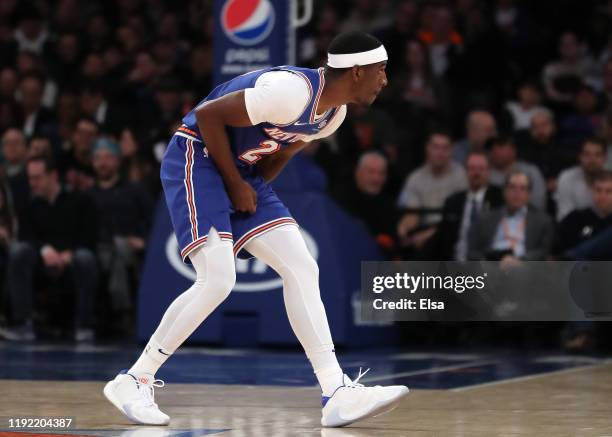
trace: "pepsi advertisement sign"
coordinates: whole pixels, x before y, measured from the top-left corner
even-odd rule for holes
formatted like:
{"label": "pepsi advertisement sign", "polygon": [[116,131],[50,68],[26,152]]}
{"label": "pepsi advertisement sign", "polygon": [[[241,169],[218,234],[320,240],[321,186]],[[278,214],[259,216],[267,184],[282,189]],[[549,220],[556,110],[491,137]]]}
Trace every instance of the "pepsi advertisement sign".
{"label": "pepsi advertisement sign", "polygon": [[214,5],[215,22],[214,37],[214,85],[230,80],[236,76],[258,69],[279,65],[294,64],[294,31],[291,18],[293,2],[285,0],[215,0]]}
{"label": "pepsi advertisement sign", "polygon": [[243,1],[231,0],[233,1],[226,1],[222,9],[221,16],[221,26],[226,36],[236,44],[246,46],[251,46],[260,43],[268,37],[274,27],[275,17],[275,10],[269,0]]}

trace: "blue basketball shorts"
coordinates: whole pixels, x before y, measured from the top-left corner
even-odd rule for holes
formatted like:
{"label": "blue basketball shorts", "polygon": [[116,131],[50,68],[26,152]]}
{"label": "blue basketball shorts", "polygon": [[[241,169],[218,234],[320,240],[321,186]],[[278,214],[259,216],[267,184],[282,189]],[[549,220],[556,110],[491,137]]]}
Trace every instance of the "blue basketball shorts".
{"label": "blue basketball shorts", "polygon": [[222,178],[211,158],[208,158],[202,141],[178,131],[171,139],[162,161],[160,175],[166,202],[184,263],[190,263],[188,255],[206,242],[210,228],[214,227],[223,241],[233,241],[234,253],[238,258],[248,258],[252,257],[244,248],[247,243],[258,236],[281,226],[297,224],[286,207],[270,186],[262,177],[256,175],[244,176],[246,181],[253,187],[257,194],[257,208],[254,214],[235,212],[225,188]]}

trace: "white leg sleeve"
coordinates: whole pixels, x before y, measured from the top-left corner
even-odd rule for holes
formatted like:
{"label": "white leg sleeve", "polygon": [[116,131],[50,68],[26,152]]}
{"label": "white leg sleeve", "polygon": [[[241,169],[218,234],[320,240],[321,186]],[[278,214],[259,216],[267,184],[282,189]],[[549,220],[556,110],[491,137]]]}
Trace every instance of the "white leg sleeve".
{"label": "white leg sleeve", "polygon": [[254,239],[246,245],[245,249],[274,269],[283,279],[283,295],[290,324],[310,360],[324,393],[329,393],[342,384],[342,371],[337,361],[325,310],[320,297],[319,282],[319,273],[317,264],[309,252],[297,226],[288,225],[270,231]]}
{"label": "white leg sleeve", "polygon": [[227,298],[235,283],[236,277],[232,243],[228,241],[221,241],[215,229],[211,227],[206,244],[189,255],[196,272],[196,281],[190,288],[177,297],[167,309],[158,327],[141,356],[131,369],[129,373],[147,373],[154,374],[167,358],[171,354],[185,341],[215,308]]}

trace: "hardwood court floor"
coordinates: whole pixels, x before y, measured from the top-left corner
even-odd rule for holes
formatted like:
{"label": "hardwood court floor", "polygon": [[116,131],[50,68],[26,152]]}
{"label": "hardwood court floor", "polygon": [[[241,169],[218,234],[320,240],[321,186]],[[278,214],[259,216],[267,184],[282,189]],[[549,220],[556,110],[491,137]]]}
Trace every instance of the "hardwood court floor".
{"label": "hardwood court floor", "polygon": [[[131,425],[102,397],[103,382],[0,380],[0,416],[49,415],[67,415],[76,417],[78,434],[97,435],[161,437],[166,436],[198,436],[211,434],[227,436],[385,436],[443,437],[540,436],[612,436],[612,364],[603,363],[562,370],[553,373],[533,375],[444,390],[416,389],[391,413],[341,429],[320,429],[319,391],[311,387],[244,386],[208,384],[169,384],[156,392],[156,401],[172,418],[170,427],[140,427]],[[7,429],[4,422],[0,429]]]}

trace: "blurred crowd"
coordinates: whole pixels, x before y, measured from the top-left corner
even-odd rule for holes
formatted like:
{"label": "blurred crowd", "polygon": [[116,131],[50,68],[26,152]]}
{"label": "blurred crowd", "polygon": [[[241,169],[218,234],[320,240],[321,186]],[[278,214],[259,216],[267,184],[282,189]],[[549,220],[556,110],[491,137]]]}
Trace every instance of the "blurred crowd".
{"label": "blurred crowd", "polygon": [[362,218],[389,258],[436,260],[498,260],[513,266],[524,260],[565,259],[609,259],[612,255],[612,231],[606,232],[612,220],[612,13],[612,1],[596,1],[580,4],[571,1],[537,2],[502,0],[483,2],[474,0],[377,2],[364,0],[355,2],[329,1],[321,8],[317,23],[303,42],[302,55],[311,54],[309,61],[314,66],[324,61],[324,47],[338,30],[364,29],[382,39],[389,53],[388,73],[389,85],[371,109],[353,107],[335,139],[312,146],[313,158],[328,170],[331,192],[353,215]]}
{"label": "blurred crowd", "polygon": [[[608,259],[612,254],[612,54],[612,1],[424,0],[314,0],[314,19],[298,32],[298,64],[315,68],[325,64],[327,45],[339,31],[360,29],[376,35],[387,46],[389,84],[371,108],[350,107],[345,123],[333,137],[313,143],[304,153],[326,173],[328,193],[369,229],[389,259],[498,260],[511,267],[525,260],[564,259]],[[36,337],[35,325],[46,325],[44,308],[56,307],[68,314],[63,328],[79,341],[92,340],[95,329],[123,333],[132,326],[137,284],[160,186],[158,170],[167,142],[184,116],[212,87],[212,1],[121,0],[80,2],[76,0],[0,0],[0,134],[1,138],[0,219],[0,269],[2,276],[2,312],[10,328],[0,331],[6,339],[27,340]],[[98,322],[112,316],[113,324]]]}

